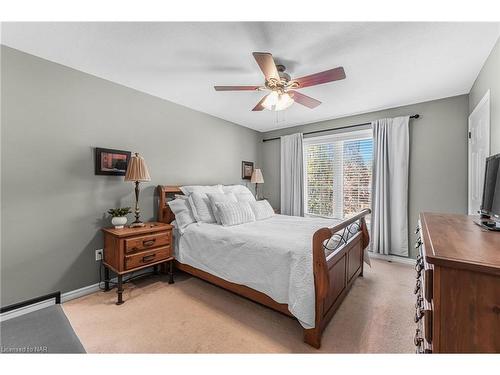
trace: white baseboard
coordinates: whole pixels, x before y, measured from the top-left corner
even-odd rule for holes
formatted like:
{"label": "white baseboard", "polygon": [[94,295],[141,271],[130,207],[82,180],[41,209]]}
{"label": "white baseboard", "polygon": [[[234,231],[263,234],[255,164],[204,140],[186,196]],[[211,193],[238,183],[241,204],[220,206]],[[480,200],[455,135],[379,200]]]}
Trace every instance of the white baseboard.
{"label": "white baseboard", "polygon": [[63,303],[69,301],[73,299],[79,298],[89,294],[91,294],[100,290],[99,287],[99,283],[98,283],[91,285],[75,290],[64,293],[61,294],[61,303]]}
{"label": "white baseboard", "polygon": [[416,261],[415,259],[406,257],[390,255],[386,255],[369,252],[370,259],[371,258],[378,259],[387,261],[391,262],[400,263],[404,264],[415,265]]}
{"label": "white baseboard", "polygon": [[[20,316],[54,305],[56,303],[52,300],[46,300],[27,306],[14,310],[0,314],[0,322],[4,321]],[[82,297],[86,295],[94,293],[100,290],[99,283],[96,283],[91,285],[74,290],[66,292],[61,294],[61,303],[64,303],[74,299]],[[145,268],[145,269],[134,272],[134,276],[138,276],[146,273],[151,272],[151,268]],[[115,277],[110,280],[113,284],[117,282],[117,278]]]}

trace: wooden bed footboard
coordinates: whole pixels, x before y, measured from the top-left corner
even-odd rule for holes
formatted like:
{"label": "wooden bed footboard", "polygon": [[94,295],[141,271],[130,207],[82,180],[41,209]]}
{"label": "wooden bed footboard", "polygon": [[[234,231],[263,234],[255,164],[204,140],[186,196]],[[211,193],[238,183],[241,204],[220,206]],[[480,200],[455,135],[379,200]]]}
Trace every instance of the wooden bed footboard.
{"label": "wooden bed footboard", "polygon": [[363,276],[363,265],[364,249],[369,245],[369,236],[365,217],[371,213],[370,209],[365,210],[331,228],[322,228],[316,231],[313,236],[313,268],[315,288],[315,327],[311,329],[304,329],[304,341],[315,348],[320,348],[322,333],[347,294],[357,276]]}
{"label": "wooden bed footboard", "polygon": [[[345,297],[357,277],[363,274],[363,263],[364,249],[369,245],[369,236],[365,217],[371,213],[370,209],[365,209],[353,217],[345,220],[333,227],[320,229],[315,232],[312,238],[313,252],[313,269],[315,288],[315,329],[304,329],[304,341],[315,348],[320,348],[322,333]],[[177,268],[192,275],[283,313],[292,316],[285,306],[276,302],[266,295],[251,288],[224,280],[190,266],[176,262]],[[167,200],[173,198],[175,194],[183,194],[178,186],[168,186],[158,185],[159,198],[158,205],[158,221],[167,223],[171,223],[175,217],[167,204]]]}

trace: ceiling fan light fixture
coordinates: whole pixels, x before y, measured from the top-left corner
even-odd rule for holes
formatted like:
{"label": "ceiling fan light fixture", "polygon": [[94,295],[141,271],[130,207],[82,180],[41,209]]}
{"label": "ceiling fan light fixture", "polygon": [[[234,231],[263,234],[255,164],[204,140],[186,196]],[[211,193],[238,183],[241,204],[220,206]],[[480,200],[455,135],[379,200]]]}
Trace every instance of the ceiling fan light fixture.
{"label": "ceiling fan light fixture", "polygon": [[262,101],[262,106],[269,110],[273,110],[272,109],[278,102],[279,96],[277,92],[276,91],[272,91],[270,94],[269,93],[263,102]]}
{"label": "ceiling fan light fixture", "polygon": [[275,111],[280,111],[285,109],[291,106],[294,102],[293,98],[287,93],[286,93],[279,95],[279,97],[278,102],[275,107]]}
{"label": "ceiling fan light fixture", "polygon": [[267,109],[273,111],[280,111],[285,109],[291,106],[294,102],[291,96],[287,93],[281,94],[273,90],[266,98],[262,103],[262,106]]}

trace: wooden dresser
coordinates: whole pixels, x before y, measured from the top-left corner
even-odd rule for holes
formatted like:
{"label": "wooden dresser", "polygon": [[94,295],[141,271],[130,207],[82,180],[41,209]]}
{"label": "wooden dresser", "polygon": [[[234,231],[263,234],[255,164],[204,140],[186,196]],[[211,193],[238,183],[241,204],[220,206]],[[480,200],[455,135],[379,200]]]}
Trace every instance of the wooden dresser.
{"label": "wooden dresser", "polygon": [[416,246],[419,250],[416,266],[416,286],[414,292],[416,296],[416,306],[415,321],[417,325],[414,341],[417,353],[500,353],[500,233],[485,230],[473,223],[478,217],[463,215],[428,213],[422,213],[416,230],[417,236]]}
{"label": "wooden dresser", "polygon": [[174,260],[172,248],[172,226],[168,224],[156,222],[148,222],[142,227],[117,229],[113,228],[103,228],[104,238],[104,259],[103,264],[105,268],[105,290],[109,290],[110,277],[109,272],[110,270],[117,274],[117,304],[119,305],[123,303],[122,295],[123,291],[122,285],[123,281],[122,276],[129,273],[142,269],[153,266],[156,273],[160,264],[169,263],[169,283],[173,283],[173,260]]}

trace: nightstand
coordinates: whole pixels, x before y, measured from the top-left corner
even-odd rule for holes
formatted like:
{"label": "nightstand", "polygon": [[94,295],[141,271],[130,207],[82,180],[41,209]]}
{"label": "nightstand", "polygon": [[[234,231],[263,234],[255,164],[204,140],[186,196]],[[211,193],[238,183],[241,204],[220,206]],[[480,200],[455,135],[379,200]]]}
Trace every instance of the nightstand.
{"label": "nightstand", "polygon": [[148,267],[153,266],[156,274],[159,266],[168,264],[169,284],[173,283],[173,273],[172,226],[168,224],[156,222],[149,222],[143,227],[117,229],[113,228],[103,228],[104,240],[104,257],[103,264],[105,268],[105,290],[109,291],[110,270],[117,274],[118,283],[117,294],[117,305],[123,304],[123,275]]}

